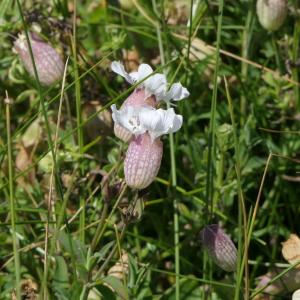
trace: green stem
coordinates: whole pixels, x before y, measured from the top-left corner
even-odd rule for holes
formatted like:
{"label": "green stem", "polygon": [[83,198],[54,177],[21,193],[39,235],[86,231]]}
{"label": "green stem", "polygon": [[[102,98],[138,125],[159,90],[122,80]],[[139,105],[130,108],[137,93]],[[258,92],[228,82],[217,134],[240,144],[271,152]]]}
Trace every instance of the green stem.
{"label": "green stem", "polygon": [[[115,242],[115,244],[109,255],[107,257],[103,263],[100,268],[95,275],[95,282],[97,279],[102,273],[106,267],[107,265],[113,257],[118,249],[118,242]],[[87,300],[88,294],[89,294],[89,290],[94,286],[92,285],[87,282],[84,286],[82,293],[81,292],[80,300]],[[119,243],[121,242],[124,237],[125,233],[126,226],[124,223],[119,239]],[[89,273],[89,277],[91,277],[91,272],[93,268],[92,266]]]}
{"label": "green stem", "polygon": [[[251,29],[250,27],[253,16],[253,6],[250,2],[248,5],[252,7],[248,7],[248,11],[246,21],[245,27],[243,31],[242,44],[242,57],[246,59],[248,59],[249,55],[249,47],[251,35]],[[246,96],[242,93],[240,100],[240,124],[242,125],[245,123],[247,114],[247,107]],[[247,84],[248,70],[248,64],[243,60],[241,64],[241,70],[242,80],[243,84]]]}
{"label": "green stem", "polygon": [[282,73],[282,68],[281,64],[280,55],[278,47],[276,40],[276,37],[274,32],[272,32],[271,35],[272,44],[273,50],[275,54],[275,58],[277,67],[280,72],[281,75]]}
{"label": "green stem", "polygon": [[[99,277],[106,267],[107,265],[115,254],[118,248],[118,242],[116,242],[112,250],[103,263],[100,268],[95,275],[95,281]],[[125,235],[126,225],[126,224],[124,224],[122,228],[122,230],[119,239],[119,244],[123,239]]]}
{"label": "green stem", "polygon": [[[73,56],[74,77],[75,85],[76,112],[77,133],[77,137],[79,149],[79,154],[83,154],[84,151],[83,132],[81,124],[82,123],[81,102],[81,89],[80,84],[78,67],[77,58],[77,46],[76,27],[77,11],[77,7],[76,0],[74,0],[73,3],[74,7],[73,16],[73,36],[71,40]],[[82,207],[82,211],[80,215],[79,224],[80,235],[80,239],[84,244],[85,236],[85,204],[84,199],[80,196],[80,207]]]}
{"label": "green stem", "polygon": [[[176,275],[175,282],[175,299],[180,300],[180,276],[179,278],[180,270],[180,259],[179,236],[179,225],[178,206],[178,202],[177,197],[173,197],[173,211],[174,233],[174,237],[175,259],[175,271]],[[175,155],[175,150],[174,137],[173,133],[170,133],[169,136],[170,149],[171,169],[171,175],[172,187],[175,187],[174,192],[177,185],[176,164]],[[159,49],[162,66],[166,66],[165,55],[160,27],[160,23],[157,23],[156,28]],[[152,1],[154,11],[158,16],[158,11],[157,7],[156,0]],[[167,103],[167,108],[171,107],[169,103]],[[166,72],[164,68],[164,73]]]}
{"label": "green stem", "polygon": [[101,238],[101,234],[104,223],[108,212],[108,202],[104,202],[103,208],[99,223],[98,224],[94,237],[91,244],[91,252],[92,254],[95,250],[98,243]]}
{"label": "green stem", "polygon": [[97,230],[99,233],[99,235],[95,236],[96,240],[95,241],[93,240],[92,244],[94,248],[94,250],[101,239],[108,225],[111,218],[118,206],[126,191],[127,187],[125,184],[121,191],[107,219],[104,219],[103,224],[99,223]]}
{"label": "green stem", "polygon": [[[60,177],[56,161],[56,157],[53,143],[51,135],[52,135],[50,125],[48,120],[47,111],[44,95],[42,91],[42,87],[39,78],[32,49],[30,39],[28,32],[27,25],[24,18],[21,5],[19,0],[17,0],[17,4],[19,12],[24,28],[26,39],[31,60],[33,67],[34,75],[37,85],[39,95],[40,105],[45,124],[46,128],[48,146],[50,150],[52,157],[54,171],[55,179],[56,189],[60,198],[61,202],[63,201],[63,194],[62,187],[60,181]],[[51,256],[55,248],[55,240],[52,240],[50,251],[49,255]],[[46,288],[45,286],[48,282],[43,282],[41,289]],[[48,277],[46,273],[45,278]],[[48,267],[47,270],[48,272]]]}
{"label": "green stem", "polygon": [[217,35],[216,58],[216,66],[214,75],[212,101],[211,105],[209,133],[208,146],[208,151],[207,172],[206,191],[206,195],[207,207],[211,206],[210,207],[210,218],[212,218],[214,212],[213,211],[214,203],[213,203],[215,166],[213,157],[215,156],[215,138],[216,116],[217,94],[218,87],[217,86],[218,74],[219,70],[220,52],[220,47],[222,26],[223,8],[223,0],[219,0],[218,24],[217,31]]}
{"label": "green stem", "polygon": [[[294,64],[298,60],[299,52],[299,45],[300,25],[300,21],[298,17],[295,21],[294,29],[293,42],[293,55],[292,59]],[[298,85],[294,85],[294,91],[296,102],[296,106],[299,112],[300,108],[300,98],[299,87]],[[293,80],[297,83],[299,79],[298,74],[298,68],[296,67],[297,68],[293,68],[292,75]],[[298,9],[298,6],[297,1],[295,1],[296,9]]]}
{"label": "green stem", "polygon": [[[240,152],[239,143],[236,126],[232,101],[229,90],[226,78],[224,76],[227,99],[233,131],[234,142],[235,150],[235,166],[237,179],[238,195],[238,232],[238,254],[237,273],[236,280],[237,282],[235,290],[235,295],[234,299],[237,300],[239,299],[241,283],[245,268],[245,292],[244,299],[249,300],[249,282],[248,259],[248,245],[247,222],[247,217],[243,194],[242,190],[241,175]],[[244,236],[244,248],[243,246],[243,235]],[[243,247],[245,252],[243,254]]]}
{"label": "green stem", "polygon": [[13,243],[14,261],[15,266],[16,286],[16,294],[17,300],[21,300],[20,273],[20,258],[18,250],[19,246],[18,238],[16,232],[16,225],[17,219],[15,203],[14,187],[13,172],[12,144],[11,135],[11,129],[10,122],[11,124],[10,115],[10,100],[6,91],[6,97],[5,101],[6,107],[6,119],[7,139],[7,143],[8,147],[7,151],[8,157],[8,161],[9,183],[9,189],[10,211],[11,218],[12,234]]}
{"label": "green stem", "polygon": [[[175,259],[175,271],[176,275],[175,282],[175,299],[178,300],[180,299],[180,276],[179,278],[180,270],[180,259],[179,236],[179,228],[178,205],[178,201],[176,195],[173,199],[173,207],[174,237]],[[171,179],[172,185],[175,189],[172,190],[172,194],[176,192],[177,180],[176,170],[175,149],[174,136],[172,132],[169,135],[170,148],[171,170]],[[156,30],[159,50],[162,66],[165,66],[166,64],[164,49],[162,39],[160,25],[161,24],[157,23]],[[157,6],[155,0],[153,0],[153,8],[158,16],[158,11]],[[167,107],[169,108],[171,104],[167,103]],[[165,69],[164,72],[165,74]]]}
{"label": "green stem", "polygon": [[217,191],[214,195],[213,202],[216,206],[218,206],[217,201],[219,200],[222,193],[221,189],[222,189],[224,173],[224,160],[225,152],[221,151],[220,154],[220,158],[217,164],[216,177],[217,175],[216,182]]}
{"label": "green stem", "polygon": [[[100,221],[96,230],[96,232],[93,240],[91,246],[91,254],[92,256],[102,236],[106,229],[109,222],[109,221],[117,208],[127,188],[127,185],[124,185],[108,217],[106,218],[107,213],[108,209],[108,203],[105,202],[102,213]],[[89,289],[89,280],[90,282],[92,276],[93,270],[97,262],[98,261],[94,261],[94,262],[89,268],[89,270],[86,283],[84,286],[83,290],[80,297],[80,300],[86,300],[88,295]],[[117,245],[115,245],[115,246],[112,250],[112,252],[116,250]]]}

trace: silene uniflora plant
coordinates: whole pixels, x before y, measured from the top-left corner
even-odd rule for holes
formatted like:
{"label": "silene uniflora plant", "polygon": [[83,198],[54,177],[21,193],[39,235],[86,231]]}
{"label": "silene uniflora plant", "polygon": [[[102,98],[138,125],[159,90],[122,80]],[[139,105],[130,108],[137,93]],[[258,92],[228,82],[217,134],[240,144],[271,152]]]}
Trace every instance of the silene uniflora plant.
{"label": "silene uniflora plant", "polygon": [[[57,51],[49,44],[45,42],[35,33],[28,33],[31,48],[36,69],[39,79],[40,83],[45,86],[49,86],[61,79],[63,75],[64,67],[64,63],[61,57]],[[14,44],[14,51],[18,53],[21,61],[25,68],[32,77],[35,77],[34,67],[32,61],[30,50],[26,36],[23,32],[18,37]]]}
{"label": "silene uniflora plant", "polygon": [[181,115],[175,114],[173,107],[166,110],[157,107],[160,102],[177,101],[181,100],[189,96],[188,90],[179,83],[174,83],[169,87],[165,74],[154,73],[151,67],[146,64],[141,64],[136,72],[127,73],[123,65],[119,62],[114,61],[111,66],[112,70],[126,79],[131,84],[139,83],[134,91],[124,102],[118,111],[116,105],[112,105],[112,117],[114,121],[114,131],[116,136],[129,144],[124,163],[124,172],[127,185],[135,189],[143,189],[150,185],[156,176],[159,170],[163,153],[163,144],[160,138],[162,135],[175,132],[181,128],[183,119]]}

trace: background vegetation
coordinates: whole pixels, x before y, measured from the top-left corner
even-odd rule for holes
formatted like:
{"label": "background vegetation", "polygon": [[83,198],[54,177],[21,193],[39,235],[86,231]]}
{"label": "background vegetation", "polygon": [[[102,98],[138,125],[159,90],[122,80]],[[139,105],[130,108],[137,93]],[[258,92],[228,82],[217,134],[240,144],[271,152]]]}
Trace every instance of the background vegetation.
{"label": "background vegetation", "polygon": [[[24,299],[60,299],[103,299],[248,299],[254,292],[259,277],[275,266],[280,267],[279,274],[287,268],[281,254],[281,244],[290,234],[299,232],[299,153],[300,149],[299,128],[300,99],[298,77],[300,20],[297,0],[289,1],[289,13],[284,25],[275,33],[269,33],[258,24],[254,1],[195,1],[140,0],[116,2],[100,0],[74,1],[61,0],[45,1],[18,1],[2,0],[0,4],[0,209],[0,299],[15,299],[21,294]],[[177,109],[184,117],[184,127],[176,134],[170,148],[169,137],[165,135],[163,160],[158,179],[148,188],[139,192],[124,188],[122,165],[127,146],[114,136],[109,106],[116,102],[118,107],[131,91],[129,85],[109,69],[112,60],[121,60],[130,72],[143,62],[165,71],[170,81],[180,81],[190,91],[190,97],[177,104]],[[68,60],[65,86],[61,82],[48,88],[41,87],[24,69],[18,57],[12,50],[17,34],[25,30],[38,32]],[[217,267],[203,250],[199,238],[200,229],[211,223],[219,223],[231,237],[239,250],[239,271],[229,274]],[[277,299],[290,299],[292,290],[283,289]],[[191,4],[195,9],[192,16]]]}

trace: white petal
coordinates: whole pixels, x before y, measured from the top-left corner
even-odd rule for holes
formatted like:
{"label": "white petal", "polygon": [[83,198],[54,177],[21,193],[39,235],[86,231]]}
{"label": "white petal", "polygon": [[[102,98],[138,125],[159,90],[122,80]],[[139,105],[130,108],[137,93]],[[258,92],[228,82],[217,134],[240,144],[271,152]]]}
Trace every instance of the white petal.
{"label": "white petal", "polygon": [[139,76],[138,72],[131,72],[129,75],[130,77],[134,84],[135,83],[139,81]]}
{"label": "white petal", "polygon": [[178,131],[182,126],[183,121],[183,117],[180,115],[175,115],[173,122],[173,125],[169,132],[169,133],[173,132],[173,133]]}
{"label": "white petal", "polygon": [[128,106],[119,110],[117,110],[115,105],[111,105],[112,112],[112,117],[115,123],[116,123],[127,129],[127,130],[136,135],[142,134],[146,132],[146,130],[143,125],[140,121],[140,113],[143,109],[143,107],[140,107]]}
{"label": "white petal", "polygon": [[152,140],[164,134],[178,131],[182,125],[182,115],[176,115],[173,108],[171,108],[167,110],[160,109],[156,110],[152,110],[148,109],[147,112],[145,109],[140,115],[140,121],[144,128],[146,128],[150,135]]}
{"label": "white petal", "polygon": [[[131,79],[132,82],[135,83],[142,80],[146,77],[150,75],[153,71],[151,67],[147,64],[141,64],[136,72],[131,72],[129,75]],[[144,85],[144,81],[141,85],[142,86]]]}
{"label": "white petal", "polygon": [[146,64],[141,64],[138,69],[138,75],[139,81],[145,78],[154,72],[153,71],[153,70],[150,65]]}
{"label": "white petal", "polygon": [[122,126],[128,130],[135,135],[144,134],[147,130],[151,137],[152,141],[162,135],[177,131],[181,128],[182,124],[182,115],[176,115],[173,108],[167,109],[169,110],[158,109],[148,106],[141,106],[137,107],[129,106],[119,110],[117,110],[115,105],[111,105],[112,113],[112,117],[114,122]]}
{"label": "white petal", "polygon": [[117,61],[113,61],[111,64],[111,67],[112,71],[118,74],[126,79],[126,81],[130,83],[131,84],[135,83],[134,82],[131,77],[125,70],[124,65]]}
{"label": "white petal", "polygon": [[161,99],[161,98],[165,93],[167,86],[167,81],[165,75],[161,74],[154,74],[154,75],[147,79],[144,84],[145,88],[147,93],[151,95],[155,95],[158,101]]}
{"label": "white petal", "polygon": [[165,96],[161,99],[165,101],[169,101],[172,99],[176,101],[178,101],[188,97],[190,95],[187,89],[180,84],[182,83],[175,83],[171,86],[170,90],[165,94]]}

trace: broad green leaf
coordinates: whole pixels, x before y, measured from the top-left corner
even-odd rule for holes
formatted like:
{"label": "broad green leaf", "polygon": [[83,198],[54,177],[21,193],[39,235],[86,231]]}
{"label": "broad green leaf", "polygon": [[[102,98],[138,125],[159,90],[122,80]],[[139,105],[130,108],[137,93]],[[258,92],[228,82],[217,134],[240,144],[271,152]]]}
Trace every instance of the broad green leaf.
{"label": "broad green leaf", "polygon": [[112,276],[108,276],[104,278],[103,277],[102,281],[109,285],[123,300],[125,300],[129,299],[128,294],[127,287],[124,286],[122,282],[117,278]]}

